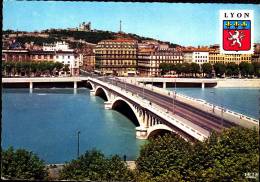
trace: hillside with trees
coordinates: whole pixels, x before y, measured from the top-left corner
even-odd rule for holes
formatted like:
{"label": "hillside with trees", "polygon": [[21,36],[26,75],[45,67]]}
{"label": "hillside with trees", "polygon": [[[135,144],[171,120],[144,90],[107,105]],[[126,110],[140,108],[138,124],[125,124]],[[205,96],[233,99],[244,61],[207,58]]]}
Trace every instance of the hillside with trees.
{"label": "hillside with trees", "polygon": [[[111,39],[113,39],[119,36],[122,37],[134,39],[140,42],[144,40],[155,40],[155,39],[147,37],[140,36],[136,34],[130,33],[120,33],[120,34],[116,32],[106,31],[100,30],[88,32],[84,31],[72,30],[61,29],[61,30],[52,29],[50,30],[45,30],[41,32],[49,35],[49,37],[31,36],[26,35],[27,32],[8,30],[3,31],[3,35],[7,35],[11,33],[13,34],[18,33],[24,33],[24,35],[20,36],[17,37],[17,41],[23,44],[27,42],[27,43],[34,42],[34,44],[38,45],[42,45],[44,43],[54,43],[54,42],[68,39],[72,38],[75,40],[82,40],[91,43],[96,44],[102,40]],[[167,43],[172,48],[178,46],[177,44],[173,44],[173,43],[156,40],[160,43]]]}

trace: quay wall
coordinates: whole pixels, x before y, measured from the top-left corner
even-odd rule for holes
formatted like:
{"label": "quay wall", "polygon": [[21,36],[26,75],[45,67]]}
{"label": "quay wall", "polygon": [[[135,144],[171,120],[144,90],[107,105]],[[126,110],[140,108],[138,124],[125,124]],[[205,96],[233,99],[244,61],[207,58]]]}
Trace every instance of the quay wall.
{"label": "quay wall", "polygon": [[235,89],[235,87],[240,88],[238,87],[247,88],[260,88],[260,79],[219,79],[218,78],[216,87],[220,88],[224,87],[222,88],[226,87],[230,88],[234,87]]}

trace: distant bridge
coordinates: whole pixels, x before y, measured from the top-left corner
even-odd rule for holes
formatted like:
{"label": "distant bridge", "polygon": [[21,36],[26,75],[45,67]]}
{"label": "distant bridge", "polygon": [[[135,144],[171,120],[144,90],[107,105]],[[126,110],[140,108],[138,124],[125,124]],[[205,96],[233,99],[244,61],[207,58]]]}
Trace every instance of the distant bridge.
{"label": "distant bridge", "polygon": [[189,86],[187,87],[195,86],[203,88],[208,87],[213,87],[217,86],[218,80],[216,79],[195,78],[171,78],[153,77],[146,77],[140,78],[142,77],[139,77],[135,78],[135,81],[148,84],[151,84],[163,87],[165,90],[165,88],[170,86],[172,87],[176,85],[180,85],[185,87]]}

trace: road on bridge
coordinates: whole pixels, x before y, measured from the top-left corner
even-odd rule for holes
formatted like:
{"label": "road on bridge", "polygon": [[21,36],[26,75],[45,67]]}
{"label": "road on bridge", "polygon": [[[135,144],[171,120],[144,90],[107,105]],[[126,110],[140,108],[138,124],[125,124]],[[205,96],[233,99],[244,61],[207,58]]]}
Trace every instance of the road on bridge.
{"label": "road on bridge", "polygon": [[124,82],[118,79],[113,79],[113,81],[109,78],[104,78],[100,79],[100,80],[108,82],[121,88],[131,92],[137,94],[142,97],[151,102],[151,104],[154,103],[165,109],[166,109],[170,112],[188,120],[193,123],[205,129],[210,132],[214,131],[219,132],[221,132],[222,128],[228,128],[234,126],[236,126],[236,124],[221,118],[214,115],[198,109],[194,107],[180,101],[176,100],[171,97],[154,92],[148,89],[137,86],[136,85]]}

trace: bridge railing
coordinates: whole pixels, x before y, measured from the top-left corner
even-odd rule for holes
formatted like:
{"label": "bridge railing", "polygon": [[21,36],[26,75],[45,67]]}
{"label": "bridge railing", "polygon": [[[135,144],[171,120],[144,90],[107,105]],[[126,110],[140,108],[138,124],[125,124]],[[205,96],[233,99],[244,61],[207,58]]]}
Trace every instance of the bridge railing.
{"label": "bridge railing", "polygon": [[[153,87],[153,91],[154,90],[167,96],[172,97],[176,94],[175,97],[176,99],[186,103],[194,106],[195,107],[203,110],[217,116],[222,117],[231,121],[239,125],[246,127],[259,127],[259,121],[253,118],[237,112],[231,110],[224,107],[221,107],[211,103],[208,103],[207,101],[200,99],[193,98],[179,93],[174,93],[174,91],[169,91],[156,87],[158,88]],[[214,106],[214,110],[213,108]]]}
{"label": "bridge railing", "polygon": [[173,91],[169,91],[155,86],[149,85],[147,85],[143,83],[136,82],[136,80],[132,80],[130,81],[126,79],[129,83],[152,90],[156,92],[167,96],[172,98],[173,97],[177,99],[175,100],[178,100],[193,106],[194,107],[202,110],[217,116],[223,118],[227,119],[239,125],[246,127],[254,127],[258,128],[259,126],[259,121],[254,118],[245,115],[231,110],[224,107],[221,107],[217,105],[208,102],[202,99],[193,98],[183,94],[177,93]]}

